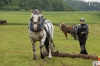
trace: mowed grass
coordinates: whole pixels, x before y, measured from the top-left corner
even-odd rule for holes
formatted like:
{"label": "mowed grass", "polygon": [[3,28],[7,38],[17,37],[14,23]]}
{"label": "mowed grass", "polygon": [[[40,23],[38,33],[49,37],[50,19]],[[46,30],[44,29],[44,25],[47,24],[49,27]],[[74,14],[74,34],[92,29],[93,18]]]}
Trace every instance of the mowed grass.
{"label": "mowed grass", "polygon": [[[86,23],[100,23],[100,18],[99,20],[100,14],[100,12],[94,11],[90,11],[88,12],[42,12],[42,13],[44,17],[45,18],[51,20],[54,24],[58,24],[60,22],[64,22],[70,24],[75,23],[79,23],[79,19],[83,17],[84,19],[85,17]],[[29,21],[31,16],[31,12],[14,12],[10,11],[12,12],[0,12],[0,19],[4,19],[8,21],[8,23],[11,23],[9,24],[14,23],[18,23],[27,24]]]}
{"label": "mowed grass", "polygon": [[[0,66],[92,66],[92,62],[97,60],[86,59],[78,58],[72,59],[74,58],[62,57],[53,57],[52,59],[48,59],[47,55],[46,57],[43,61],[40,57],[39,41],[38,43],[37,41],[36,48],[37,60],[33,60],[33,55],[32,48],[30,40],[28,36],[27,29],[27,25],[0,25]],[[59,52],[67,52],[71,53],[73,52],[77,54],[81,51],[80,50],[79,44],[77,40],[73,40],[73,38],[68,34],[69,39],[67,40],[66,40],[64,35],[58,26],[54,26],[55,30],[54,35],[54,43]],[[99,36],[100,32],[99,27],[100,29],[100,24],[89,24],[90,31],[87,42],[86,47],[89,54],[90,55],[100,55],[100,38]]]}
{"label": "mowed grass", "polygon": [[[10,25],[11,24],[18,24],[16,23],[23,24],[28,24],[29,20],[30,20],[31,12],[0,12],[0,19],[3,19],[7,20],[9,25],[5,25],[0,25],[0,66],[92,66],[92,62],[97,60],[86,59],[78,58],[72,59],[74,58],[60,57],[53,57],[52,59],[48,59],[47,55],[46,57],[43,61],[40,57],[39,41],[38,43],[37,41],[36,48],[37,59],[36,61],[32,59],[33,57],[32,46],[30,40],[28,36],[28,25]],[[89,34],[88,39],[86,44],[86,48],[90,56],[91,55],[100,55],[100,48],[99,50],[100,42],[100,38],[99,36],[100,32],[99,27],[100,29],[100,21],[99,16],[100,18],[100,13],[98,12],[44,12],[42,13],[44,17],[50,20],[55,24],[59,24],[59,22],[65,22],[69,24],[67,25],[74,23],[80,23],[79,20],[79,18],[84,17],[86,20],[86,22],[89,26]],[[55,29],[54,34],[54,43],[59,52],[67,52],[71,53],[73,52],[77,54],[80,52],[80,48],[79,45],[78,40],[74,40],[68,33],[68,37],[69,39],[67,41],[64,35],[58,26],[54,26]]]}

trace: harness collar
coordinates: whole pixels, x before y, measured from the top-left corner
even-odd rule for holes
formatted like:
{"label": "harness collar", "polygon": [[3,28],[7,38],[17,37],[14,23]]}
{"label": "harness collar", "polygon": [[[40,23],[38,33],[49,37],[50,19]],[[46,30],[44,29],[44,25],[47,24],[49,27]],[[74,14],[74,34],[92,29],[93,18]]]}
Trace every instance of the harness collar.
{"label": "harness collar", "polygon": [[33,22],[31,21],[30,20],[30,24],[29,27],[30,25],[30,30],[33,32],[39,32],[43,30],[44,26],[45,19],[44,21],[43,17],[40,17],[40,24],[37,29],[38,30],[34,30],[33,28],[33,24],[32,26]]}

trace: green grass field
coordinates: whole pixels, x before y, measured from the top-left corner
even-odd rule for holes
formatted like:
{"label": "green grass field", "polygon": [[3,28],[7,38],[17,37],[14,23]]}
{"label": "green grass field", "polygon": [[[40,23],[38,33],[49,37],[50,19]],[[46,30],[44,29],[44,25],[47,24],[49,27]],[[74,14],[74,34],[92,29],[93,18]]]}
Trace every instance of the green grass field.
{"label": "green grass field", "polygon": [[[90,11],[88,12],[44,12],[42,13],[44,17],[45,18],[51,20],[54,24],[58,24],[60,22],[65,22],[69,24],[75,23],[79,23],[79,19],[83,17],[84,19],[85,17],[86,22],[91,24],[92,23],[100,23],[100,17],[99,19],[100,15],[100,12],[98,12],[92,11],[94,12]],[[19,24],[23,23],[21,24],[27,24],[29,21],[31,16],[31,12],[14,12],[10,11],[12,12],[0,12],[0,19],[5,19],[9,22],[7,23],[21,23]]]}
{"label": "green grass field", "polygon": [[[36,61],[32,59],[33,57],[32,47],[31,44],[30,40],[28,36],[28,26],[26,25],[0,25],[0,66],[92,66],[93,61],[98,61],[96,60],[86,59],[78,58],[72,59],[74,58],[62,57],[53,57],[52,59],[48,59],[48,57],[46,57],[43,61],[40,57],[39,41],[38,43],[37,41],[36,47],[37,59]],[[68,23],[70,22],[70,24],[74,22],[75,23],[79,23],[78,19],[82,17],[80,16],[81,14],[85,18],[89,26],[89,34],[86,46],[87,50],[90,55],[100,55],[100,36],[99,38],[100,30],[100,20],[98,15],[96,14],[100,14],[99,12],[66,12],[43,12],[44,17],[51,20],[54,23],[58,24],[60,21]],[[73,40],[73,39],[68,33],[68,40],[66,40],[64,34],[63,34],[58,26],[54,26],[55,30],[54,35],[54,41],[55,45],[59,52],[67,52],[71,53],[73,52],[77,54],[81,51],[80,50],[79,44],[77,40]],[[30,18],[30,16],[31,12],[0,12],[0,19],[5,19],[7,20],[9,24],[14,23],[20,23],[27,24]],[[76,16],[78,17],[72,17],[71,18],[72,14]],[[93,15],[95,18],[97,19],[93,19]],[[94,24],[95,21],[96,24]],[[94,22],[92,22],[93,20]],[[68,17],[69,16],[71,17]],[[74,18],[76,19],[73,19]]]}

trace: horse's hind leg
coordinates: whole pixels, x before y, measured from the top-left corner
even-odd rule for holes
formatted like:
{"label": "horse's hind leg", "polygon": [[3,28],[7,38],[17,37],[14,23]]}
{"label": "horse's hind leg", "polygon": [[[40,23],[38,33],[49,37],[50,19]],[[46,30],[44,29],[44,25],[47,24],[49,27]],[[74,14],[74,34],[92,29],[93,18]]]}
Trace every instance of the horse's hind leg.
{"label": "horse's hind leg", "polygon": [[51,59],[52,57],[52,53],[51,55],[52,49],[52,43],[51,42],[52,38],[50,36],[49,38],[49,53],[48,58]]}

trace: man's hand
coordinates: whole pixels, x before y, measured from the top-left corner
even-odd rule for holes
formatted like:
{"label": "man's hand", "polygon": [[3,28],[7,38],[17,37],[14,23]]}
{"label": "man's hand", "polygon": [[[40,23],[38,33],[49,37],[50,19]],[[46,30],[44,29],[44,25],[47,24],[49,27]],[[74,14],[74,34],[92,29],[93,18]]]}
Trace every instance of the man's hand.
{"label": "man's hand", "polygon": [[81,32],[81,34],[84,34],[84,32]]}

